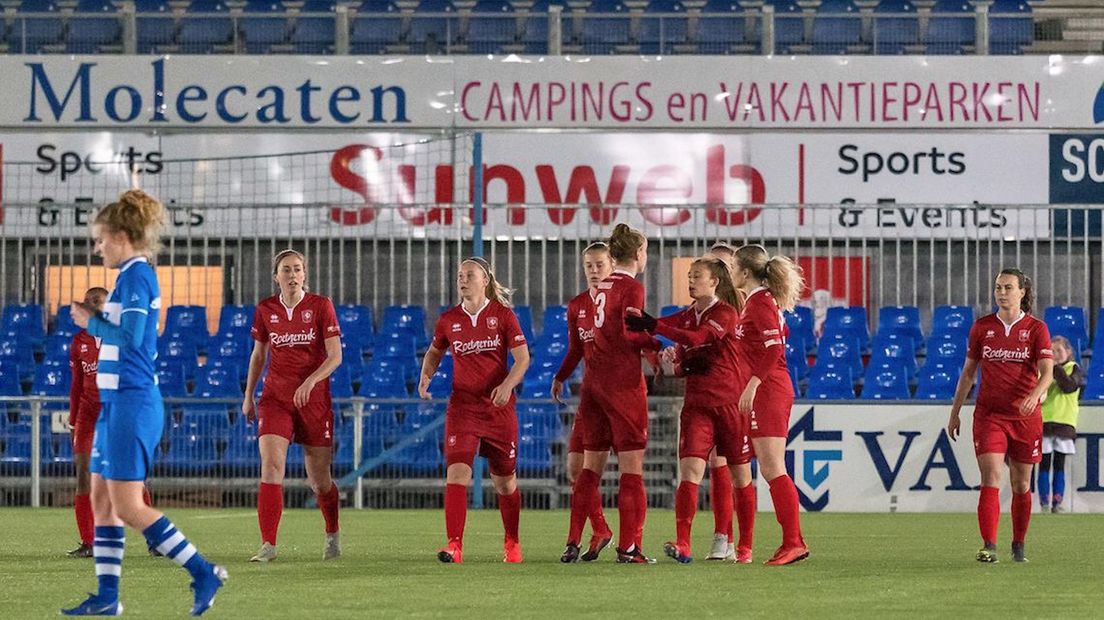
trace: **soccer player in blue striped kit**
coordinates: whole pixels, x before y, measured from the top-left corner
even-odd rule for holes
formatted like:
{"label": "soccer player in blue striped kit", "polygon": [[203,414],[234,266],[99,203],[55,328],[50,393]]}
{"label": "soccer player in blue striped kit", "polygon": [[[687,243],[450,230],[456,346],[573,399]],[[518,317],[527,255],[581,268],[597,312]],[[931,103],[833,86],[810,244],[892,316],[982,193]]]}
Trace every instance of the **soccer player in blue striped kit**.
{"label": "soccer player in blue striped kit", "polygon": [[210,607],[227,574],[224,568],[209,563],[164,514],[144,504],[142,493],[164,425],[164,408],[155,378],[157,326],[161,301],[155,270],[149,262],[160,246],[159,235],[165,220],[165,210],[157,200],[140,190],[130,190],[100,210],[91,224],[96,253],[102,256],[106,267],[120,271],[102,316],[80,302],[72,305],[72,315],[76,324],[101,340],[97,380],[102,406],[91,453],[92,499],[95,527],[93,554],[99,590],[77,606],[62,610],[63,615],[122,615],[119,588],[124,547],[124,523],[142,532],[148,544],[187,570],[192,575],[194,596],[192,615],[201,615]]}

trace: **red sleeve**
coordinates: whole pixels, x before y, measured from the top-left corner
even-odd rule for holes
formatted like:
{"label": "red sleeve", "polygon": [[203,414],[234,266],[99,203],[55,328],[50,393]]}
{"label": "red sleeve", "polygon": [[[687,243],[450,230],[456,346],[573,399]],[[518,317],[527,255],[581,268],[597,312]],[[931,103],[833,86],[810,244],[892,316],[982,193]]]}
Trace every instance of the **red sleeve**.
{"label": "red sleeve", "polygon": [[555,376],[556,381],[563,382],[574,372],[583,356],[584,345],[578,334],[577,323],[577,317],[578,313],[569,303],[567,312],[568,314],[567,320],[568,324],[568,351]]}
{"label": "red sleeve", "polygon": [[749,333],[744,336],[751,344],[748,363],[752,376],[756,377],[763,381],[771,369],[775,360],[774,353],[771,348],[775,346],[783,346],[782,328],[779,319],[776,314],[765,311],[763,305],[757,304],[747,309]]}
{"label": "red sleeve", "polygon": [[447,351],[449,344],[444,325],[445,323],[445,319],[443,316],[437,320],[432,340],[431,346],[436,349],[442,351]]}
{"label": "red sleeve", "polygon": [[[1047,359],[1053,359],[1053,355],[1051,339],[1048,328],[1045,323],[1039,322],[1038,328],[1035,334],[1035,339],[1034,346],[1038,360]],[[1080,351],[1074,351],[1075,359],[1080,356]]]}
{"label": "red sleeve", "polygon": [[83,369],[79,359],[79,345],[77,342],[79,336],[75,335],[71,342],[69,354],[69,364],[71,379],[71,384],[69,396],[69,413],[68,422],[71,427],[74,424],[79,406],[80,402],[80,398],[83,391]]}
{"label": "red sleeve", "polygon": [[255,310],[254,317],[251,329],[251,335],[254,340],[267,343],[269,340],[269,336],[267,327],[263,317],[263,308],[259,304]]}
{"label": "red sleeve", "polygon": [[967,358],[977,361],[980,359],[981,341],[981,332],[980,321],[976,321],[972,326],[969,334],[966,354]]}
{"label": "red sleeve", "polygon": [[503,329],[507,350],[527,345],[526,339],[516,315],[512,309],[507,308],[504,313]]}
{"label": "red sleeve", "polygon": [[326,297],[322,314],[319,318],[319,327],[320,333],[324,334],[323,340],[333,337],[341,337],[341,332],[340,325],[337,319],[335,308],[332,302],[333,301]]}
{"label": "red sleeve", "polygon": [[[624,292],[624,306],[626,314],[633,313],[643,313],[645,295],[643,286],[633,280]],[[624,339],[638,349],[645,350],[654,350],[657,342],[651,335],[644,332],[633,332],[628,330],[624,323],[624,317],[621,317],[621,329]]]}
{"label": "red sleeve", "polygon": [[[695,347],[712,343],[723,338],[731,330],[731,325],[723,325],[713,318],[709,318],[696,329],[692,330],[681,329],[676,326],[678,314],[658,319],[656,333],[687,347]],[[725,323],[729,323],[728,316],[717,316]]]}

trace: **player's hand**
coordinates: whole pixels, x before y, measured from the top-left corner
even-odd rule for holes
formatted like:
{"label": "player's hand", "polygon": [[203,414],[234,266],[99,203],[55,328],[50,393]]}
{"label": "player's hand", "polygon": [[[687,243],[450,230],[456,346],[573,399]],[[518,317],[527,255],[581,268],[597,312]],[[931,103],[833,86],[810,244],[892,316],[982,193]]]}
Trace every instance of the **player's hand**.
{"label": "player's hand", "polygon": [[425,400],[431,400],[432,396],[428,390],[432,378],[428,375],[422,374],[419,381],[418,390],[419,397]]}
{"label": "player's hand", "polygon": [[95,314],[94,309],[81,302],[73,302],[71,305],[71,316],[75,324],[82,329],[87,329],[90,318]]}
{"label": "player's hand", "polygon": [[631,314],[625,314],[625,324],[628,330],[634,332],[652,332],[656,329],[657,320],[646,312],[641,311],[639,315]]}
{"label": "player's hand", "polygon": [[293,402],[296,407],[299,408],[306,406],[310,399],[310,396],[315,386],[315,382],[308,379],[295,391],[293,398]]}
{"label": "player's hand", "polygon": [[947,427],[947,431],[948,435],[952,441],[956,441],[960,433],[960,429],[961,423],[959,415],[957,412],[952,412]]}
{"label": "player's hand", "polygon": [[1021,415],[1029,417],[1039,405],[1041,400],[1041,395],[1032,394],[1030,394],[1021,401],[1018,408]]}
{"label": "player's hand", "polygon": [[241,411],[251,425],[256,422],[257,416],[255,401],[253,395],[245,395],[241,408]]}
{"label": "player's hand", "polygon": [[513,390],[506,387],[504,383],[494,388],[491,394],[492,403],[496,407],[503,407],[508,403]]}
{"label": "player's hand", "polygon": [[552,383],[550,391],[552,399],[558,403],[563,404],[562,396],[563,390],[563,382],[554,379]]}
{"label": "player's hand", "polygon": [[684,375],[702,375],[707,373],[710,367],[710,361],[704,356],[698,355],[689,358],[682,361],[681,368]]}
{"label": "player's hand", "polygon": [[757,388],[750,383],[749,383],[742,392],[738,404],[738,409],[741,414],[750,414],[753,409]]}

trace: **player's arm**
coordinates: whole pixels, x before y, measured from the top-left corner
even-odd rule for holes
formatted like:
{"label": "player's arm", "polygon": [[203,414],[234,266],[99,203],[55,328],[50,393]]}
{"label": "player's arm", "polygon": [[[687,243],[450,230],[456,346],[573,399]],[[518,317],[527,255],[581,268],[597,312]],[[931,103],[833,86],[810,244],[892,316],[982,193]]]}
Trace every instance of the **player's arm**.
{"label": "player's arm", "polygon": [[738,406],[740,412],[745,413],[751,412],[758,389],[762,383],[764,378],[770,371],[776,359],[774,347],[784,347],[781,325],[777,322],[764,320],[757,314],[751,317],[749,322],[750,332],[747,336],[753,344],[748,355],[748,365],[751,375],[741,395]]}
{"label": "player's arm", "polygon": [[1078,364],[1074,364],[1068,375],[1061,366],[1055,364],[1053,371],[1054,382],[1062,392],[1067,394],[1075,392],[1083,387],[1085,380],[1084,373]]}
{"label": "player's arm", "polygon": [[563,384],[567,379],[574,372],[583,356],[584,344],[578,333],[577,324],[577,313],[571,312],[569,306],[568,315],[568,350],[553,380],[551,388],[551,394],[554,400],[561,402]]}
{"label": "player's arm", "polygon": [[527,344],[521,344],[510,349],[514,362],[502,383],[493,390],[491,396],[493,404],[498,408],[506,405],[513,391],[521,382],[530,363],[530,355]]}
{"label": "player's arm", "polygon": [[81,395],[83,390],[83,369],[80,363],[79,356],[79,346],[75,343],[76,337],[70,346],[69,357],[69,363],[71,382],[69,397],[69,407],[68,424],[71,428],[76,421],[76,417],[80,402]]}
{"label": "player's arm", "polygon": [[699,325],[697,329],[684,329],[677,327],[677,314],[667,317],[657,318],[656,333],[688,348],[692,348],[714,343],[724,335],[723,327],[715,322],[711,326],[709,320]]}
{"label": "player's arm", "polygon": [[311,393],[317,384],[330,376],[342,362],[342,352],[341,339],[339,335],[326,338],[324,342],[326,357],[320,366],[307,377],[296,391],[293,400],[297,407],[305,406],[309,402]]}
{"label": "player's arm", "polygon": [[620,328],[623,338],[639,350],[659,351],[661,344],[646,329],[642,331],[633,331],[629,327],[628,317],[647,317],[652,320],[644,311],[644,290],[642,286],[634,285],[626,292],[625,303],[625,314],[621,318]]}
{"label": "player's arm", "polygon": [[1037,358],[1038,381],[1034,389],[1019,403],[1019,412],[1023,415],[1031,415],[1044,399],[1054,379],[1054,362],[1050,334],[1045,324],[1041,324],[1035,332],[1034,347]]}
{"label": "player's arm", "polygon": [[113,323],[97,313],[88,319],[87,332],[93,336],[101,338],[105,344],[114,345],[129,349],[136,349],[142,344],[145,334],[151,300],[151,291],[143,280],[132,282],[128,279],[120,284],[120,298],[124,300],[119,324]]}

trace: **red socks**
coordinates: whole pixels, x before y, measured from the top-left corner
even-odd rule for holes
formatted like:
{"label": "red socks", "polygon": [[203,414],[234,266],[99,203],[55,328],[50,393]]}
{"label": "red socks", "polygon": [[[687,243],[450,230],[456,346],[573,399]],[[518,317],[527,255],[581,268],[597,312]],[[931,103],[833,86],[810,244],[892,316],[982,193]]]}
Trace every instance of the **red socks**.
{"label": "red socks", "polygon": [[733,542],[733,512],[734,506],[732,477],[728,466],[712,468],[710,478],[710,493],[715,522],[714,533],[726,533],[729,543]]}
{"label": "red socks", "polygon": [[445,495],[445,509],[446,531],[449,542],[455,542],[462,545],[462,542],[466,519],[468,496],[466,485],[454,484],[447,484]]}
{"label": "red socks", "polygon": [[594,504],[598,503],[598,511],[601,512],[599,494],[600,474],[591,470],[584,468],[580,473],[575,483],[572,494],[569,530],[567,542],[571,544],[579,545],[586,520],[594,511]]}
{"label": "red socks", "polygon": [[755,484],[750,483],[746,486],[735,490],[735,507],[739,531],[739,537],[738,548],[750,550],[753,545],[754,524],[757,510],[757,496]]}
{"label": "red socks", "polygon": [[783,546],[790,547],[804,546],[800,525],[800,506],[796,488],[791,478],[784,474],[769,481],[770,492],[774,506],[777,520],[782,529],[783,541]]}
{"label": "red socks", "polygon": [[94,517],[89,494],[78,494],[75,496],[74,509],[78,530],[82,544],[88,545],[92,545],[94,538]]}
{"label": "red socks", "polygon": [[602,504],[602,500],[598,485],[595,485],[593,495],[591,499],[591,509],[589,515],[589,519],[593,535],[604,535],[608,536],[612,535],[612,531],[605,519]]}
{"label": "red socks", "polygon": [[338,488],[334,482],[329,491],[320,494],[316,494],[317,504],[323,515],[325,523],[325,530],[327,534],[337,533],[339,529],[339,507],[340,501]]}
{"label": "red socks", "polygon": [[1020,544],[1024,543],[1031,516],[1032,506],[1032,493],[1029,491],[1022,494],[1013,494],[1011,508],[1013,531],[1013,544]]}
{"label": "red socks", "polygon": [[143,486],[143,501],[146,506],[153,507],[152,496],[148,488],[148,487]]}
{"label": "red socks", "polygon": [[516,488],[514,492],[508,495],[498,495],[498,503],[504,529],[506,539],[512,541],[519,541],[519,525],[521,505],[521,499],[520,490]]}
{"label": "red socks", "polygon": [[641,475],[623,473],[620,477],[620,485],[618,501],[620,521],[619,526],[619,549],[628,550],[641,542],[641,530],[646,514],[646,492]]}
{"label": "red socks", "polygon": [[676,532],[676,541],[680,552],[689,555],[691,548],[691,535],[692,523],[695,516],[698,500],[699,485],[688,481],[682,481],[677,488],[675,500]]}
{"label": "red socks", "polygon": [[[977,513],[980,533],[984,544],[988,545],[997,543],[998,528],[1000,515],[999,494],[999,489],[995,487],[982,486],[980,494]],[[1015,501],[1012,508],[1015,512]]]}
{"label": "red socks", "polygon": [[283,502],[283,495],[282,484],[274,484],[261,482],[258,497],[258,520],[263,541],[276,546],[278,528],[282,516]]}

